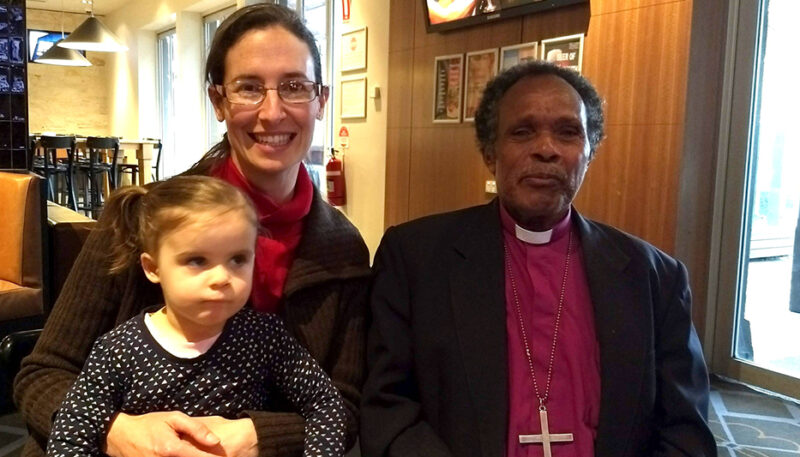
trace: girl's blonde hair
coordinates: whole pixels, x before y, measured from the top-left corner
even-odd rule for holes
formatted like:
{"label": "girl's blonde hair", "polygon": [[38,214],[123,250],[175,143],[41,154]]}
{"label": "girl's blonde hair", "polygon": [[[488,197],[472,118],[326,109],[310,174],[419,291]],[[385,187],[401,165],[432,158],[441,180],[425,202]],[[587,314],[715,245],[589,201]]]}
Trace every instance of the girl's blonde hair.
{"label": "girl's blonde hair", "polygon": [[111,261],[110,273],[118,273],[138,263],[141,253],[146,252],[154,256],[158,251],[159,243],[164,235],[188,222],[193,222],[234,212],[241,213],[257,230],[258,226],[257,213],[248,197],[232,185],[219,179],[206,176],[177,176],[167,180],[149,184],[143,187],[129,186],[118,189],[108,198],[97,228],[109,232]]}

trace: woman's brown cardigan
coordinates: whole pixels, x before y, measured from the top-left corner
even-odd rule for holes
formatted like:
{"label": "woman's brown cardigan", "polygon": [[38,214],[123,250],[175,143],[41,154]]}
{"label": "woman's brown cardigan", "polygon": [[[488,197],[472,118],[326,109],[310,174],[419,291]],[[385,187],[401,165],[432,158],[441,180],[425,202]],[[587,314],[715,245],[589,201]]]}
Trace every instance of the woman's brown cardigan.
{"label": "woman's brown cardigan", "polygon": [[[304,231],[285,284],[281,314],[287,326],[330,376],[343,397],[349,413],[348,448],[354,443],[358,428],[358,410],[361,388],[365,373],[365,351],[367,300],[370,275],[368,250],[356,228],[337,210],[328,205],[316,192],[304,226]],[[145,307],[162,303],[160,289],[145,278],[140,268],[134,268],[115,276],[108,275],[108,246],[103,232],[95,231],[89,237],[71,272],[32,354],[23,361],[21,370],[15,381],[14,397],[32,434],[23,451],[23,456],[43,456],[54,413],[82,367],[95,340],[101,335],[137,314]],[[257,431],[260,456],[292,456],[302,454],[305,421],[297,413],[248,411]]]}

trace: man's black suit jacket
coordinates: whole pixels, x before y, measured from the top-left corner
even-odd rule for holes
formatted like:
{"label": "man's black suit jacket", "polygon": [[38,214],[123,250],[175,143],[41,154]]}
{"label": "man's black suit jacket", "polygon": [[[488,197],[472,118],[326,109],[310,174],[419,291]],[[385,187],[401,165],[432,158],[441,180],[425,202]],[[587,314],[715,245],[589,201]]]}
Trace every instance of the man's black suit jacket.
{"label": "man's black suit jacket", "polygon": [[[508,414],[506,326],[502,236],[497,199],[490,204],[423,218],[387,230],[375,258],[368,352],[369,374],[364,388],[361,415],[361,443],[363,456],[414,456],[503,457],[505,453]],[[601,361],[601,408],[595,448],[596,457],[716,456],[716,444],[706,422],[708,403],[708,379],[700,345],[691,321],[691,297],[684,265],[648,244],[610,227],[581,217],[573,208],[573,221],[578,227],[593,306]]]}

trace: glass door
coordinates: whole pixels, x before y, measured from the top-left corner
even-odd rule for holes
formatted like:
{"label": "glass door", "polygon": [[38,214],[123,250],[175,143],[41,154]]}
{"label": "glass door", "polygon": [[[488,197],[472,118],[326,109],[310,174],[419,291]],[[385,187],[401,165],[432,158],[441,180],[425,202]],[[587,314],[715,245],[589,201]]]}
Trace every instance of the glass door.
{"label": "glass door", "polygon": [[731,22],[736,25],[735,42],[729,53],[730,95],[727,156],[723,154],[724,188],[721,216],[715,222],[721,234],[718,256],[719,280],[712,370],[747,383],[800,399],[800,225],[800,115],[800,94],[795,81],[800,71],[796,34],[797,23],[800,19],[800,3],[796,0],[742,0],[732,9]]}

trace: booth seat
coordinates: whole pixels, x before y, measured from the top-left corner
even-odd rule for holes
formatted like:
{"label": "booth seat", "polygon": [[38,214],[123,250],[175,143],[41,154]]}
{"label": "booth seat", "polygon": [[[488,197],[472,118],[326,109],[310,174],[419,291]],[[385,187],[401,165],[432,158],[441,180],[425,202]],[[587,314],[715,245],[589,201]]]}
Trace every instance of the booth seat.
{"label": "booth seat", "polygon": [[[0,172],[0,264],[0,354],[0,411],[11,409],[11,382],[18,371],[21,359],[31,352],[49,312],[60,292],[76,258],[96,222],[92,219],[67,208],[45,200],[46,182],[35,175],[19,175]],[[38,200],[41,206],[35,205]]]}
{"label": "booth seat", "polygon": [[[44,227],[45,213],[45,181],[37,175],[30,173],[23,174],[0,172],[0,348],[5,347],[12,334],[41,327],[44,321],[45,307],[48,300],[46,270],[47,247]],[[10,397],[10,385],[14,371],[8,365],[9,352],[0,349],[0,408],[8,405]]]}
{"label": "booth seat", "polygon": [[[47,202],[46,243],[45,285],[44,289],[47,299],[44,304],[44,319],[60,293],[75,260],[96,222],[90,218],[52,202]],[[33,329],[23,330],[31,326],[17,327],[14,332],[0,338],[0,371],[6,378],[0,375],[0,411],[11,409],[11,382],[18,371],[22,359],[31,352],[41,332],[42,324]]]}
{"label": "booth seat", "polygon": [[41,325],[46,301],[44,257],[46,253],[44,230],[44,225],[46,210],[44,195],[44,182],[39,176],[31,173],[23,174],[0,172],[0,253],[0,339],[11,331],[35,324]]}

